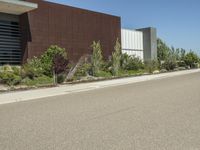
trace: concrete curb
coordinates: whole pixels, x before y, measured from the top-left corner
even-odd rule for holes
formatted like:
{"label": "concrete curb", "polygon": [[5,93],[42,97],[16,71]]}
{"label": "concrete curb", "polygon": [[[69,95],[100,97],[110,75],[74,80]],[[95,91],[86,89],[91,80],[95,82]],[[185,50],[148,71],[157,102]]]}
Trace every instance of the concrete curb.
{"label": "concrete curb", "polygon": [[43,98],[48,97],[63,95],[80,92],[93,90],[102,88],[128,84],[146,81],[164,78],[172,77],[181,75],[185,75],[187,74],[200,72],[200,69],[196,69],[194,70],[179,71],[177,72],[167,73],[151,75],[142,76],[134,77],[130,77],[126,78],[118,79],[103,81],[89,83],[85,83],[73,85],[62,85],[58,87],[49,88],[32,90],[26,91],[22,91],[7,93],[0,94],[0,104],[5,104],[23,101],[25,101]]}

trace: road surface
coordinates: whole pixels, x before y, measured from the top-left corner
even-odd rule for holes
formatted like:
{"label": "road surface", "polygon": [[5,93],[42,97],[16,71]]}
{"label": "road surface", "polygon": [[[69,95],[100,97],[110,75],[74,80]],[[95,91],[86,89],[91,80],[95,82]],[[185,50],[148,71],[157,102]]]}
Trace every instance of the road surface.
{"label": "road surface", "polygon": [[84,92],[76,93],[31,101],[0,105],[0,150],[200,150],[200,72],[191,74],[168,78],[137,83],[100,89]]}

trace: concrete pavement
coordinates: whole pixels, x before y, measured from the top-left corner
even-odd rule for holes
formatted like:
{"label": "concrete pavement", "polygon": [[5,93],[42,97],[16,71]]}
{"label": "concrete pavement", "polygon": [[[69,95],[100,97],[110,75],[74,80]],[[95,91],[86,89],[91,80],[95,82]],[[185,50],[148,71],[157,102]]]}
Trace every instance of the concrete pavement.
{"label": "concrete pavement", "polygon": [[200,72],[188,74],[167,78],[111,87],[104,88],[58,96],[39,99],[32,101],[27,101],[16,103],[0,105],[0,149],[3,150],[200,150]]}
{"label": "concrete pavement", "polygon": [[200,69],[195,69],[197,70],[190,70],[175,72],[161,74],[151,75],[144,76],[134,77],[119,79],[104,81],[90,83],[86,83],[73,85],[63,85],[58,87],[48,88],[36,89],[34,90],[22,91],[7,93],[0,94],[0,104],[3,104],[17,102],[30,100],[34,100],[35,99],[49,97],[61,95],[65,95],[67,94],[79,92],[93,90],[108,87],[122,85],[140,82],[158,79],[176,76],[188,74],[198,72],[200,72]]}

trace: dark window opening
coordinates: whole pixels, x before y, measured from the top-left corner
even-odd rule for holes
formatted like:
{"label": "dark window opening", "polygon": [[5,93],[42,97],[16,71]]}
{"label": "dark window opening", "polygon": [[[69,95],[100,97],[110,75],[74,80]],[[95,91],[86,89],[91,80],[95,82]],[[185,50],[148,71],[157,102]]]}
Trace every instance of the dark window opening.
{"label": "dark window opening", "polygon": [[21,34],[19,28],[19,23],[17,22],[10,21],[0,20],[0,65],[10,64],[11,65],[19,65],[21,62]]}

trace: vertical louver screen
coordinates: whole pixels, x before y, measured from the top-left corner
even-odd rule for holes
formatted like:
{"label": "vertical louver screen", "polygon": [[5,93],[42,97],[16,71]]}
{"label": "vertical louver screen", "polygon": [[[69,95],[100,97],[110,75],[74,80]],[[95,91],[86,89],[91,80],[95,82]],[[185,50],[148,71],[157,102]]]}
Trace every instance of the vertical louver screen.
{"label": "vertical louver screen", "polygon": [[19,24],[17,22],[5,21],[1,21],[0,19],[0,65],[8,64],[15,65],[16,65],[20,64],[21,60],[21,47],[20,38],[21,36],[19,28]]}

